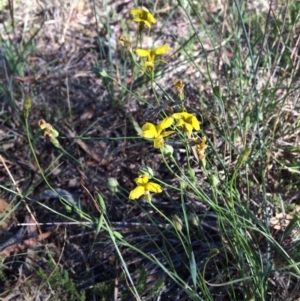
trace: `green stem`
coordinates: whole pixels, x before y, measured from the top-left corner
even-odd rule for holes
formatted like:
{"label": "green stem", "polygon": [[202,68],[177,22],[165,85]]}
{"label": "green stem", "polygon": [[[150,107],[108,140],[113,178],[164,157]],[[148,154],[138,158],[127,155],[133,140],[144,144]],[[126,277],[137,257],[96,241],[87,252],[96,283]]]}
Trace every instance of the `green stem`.
{"label": "green stem", "polygon": [[[27,136],[28,141],[31,152],[37,165],[39,171],[43,179],[49,188],[51,190],[55,193],[57,193],[53,187],[51,185],[46,177],[37,157],[31,140],[30,131],[29,129],[28,118],[29,115],[26,110],[24,113],[25,120],[25,124]],[[85,220],[92,221],[92,218],[87,214],[81,211],[76,205],[77,204],[72,204],[62,197],[57,197],[69,212],[73,208],[77,214],[81,217],[85,219]],[[76,159],[69,154],[62,148],[60,147],[63,153],[68,155],[73,158],[77,162],[78,162]]]}

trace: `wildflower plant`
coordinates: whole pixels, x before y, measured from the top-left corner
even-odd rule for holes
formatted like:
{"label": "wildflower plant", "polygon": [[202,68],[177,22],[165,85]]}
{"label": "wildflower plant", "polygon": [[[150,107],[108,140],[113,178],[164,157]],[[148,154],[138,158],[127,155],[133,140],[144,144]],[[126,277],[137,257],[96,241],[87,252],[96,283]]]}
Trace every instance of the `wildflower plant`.
{"label": "wildflower plant", "polygon": [[[196,115],[191,113],[185,108],[184,99],[184,81],[178,78],[173,84],[177,92],[179,99],[180,111],[174,113],[174,111],[168,112],[164,107],[161,116],[156,122],[151,120],[145,120],[140,128],[134,121],[134,126],[139,136],[144,139],[151,141],[153,148],[159,152],[166,166],[178,180],[179,187],[171,187],[179,192],[185,190],[197,190],[196,184],[197,182],[195,174],[190,167],[189,156],[190,148],[188,145],[188,140],[195,139],[199,136],[200,124]],[[143,45],[144,27],[151,29],[156,20],[150,12],[141,8],[137,8],[130,11],[133,18],[133,22],[140,24],[136,36],[140,39],[135,43],[139,47],[132,48],[132,43],[124,36],[119,37],[119,41],[128,51],[134,62],[136,67],[143,72],[150,81],[153,94],[159,108],[161,100],[156,93],[156,87],[160,87],[155,81],[156,66],[160,63],[168,63],[162,57],[170,51],[170,46],[166,44],[154,47]],[[128,200],[138,200],[143,198],[149,203],[153,210],[171,226],[181,241],[182,245],[184,246],[185,227],[188,222],[188,218],[182,218],[182,214],[169,216],[156,207],[152,201],[153,193],[157,199],[162,199],[162,193],[166,187],[170,186],[162,180],[159,184],[154,181],[152,177],[155,172],[147,167],[143,167],[140,171],[138,177],[133,180],[136,186],[129,193]],[[185,144],[187,153],[187,165],[189,169],[186,176],[185,171],[181,170],[173,155],[176,149],[171,143],[178,143]],[[194,145],[195,155],[201,158],[197,161],[205,161],[206,137]],[[141,64],[137,64],[139,56],[142,60]],[[185,183],[186,188],[182,188],[181,183]],[[172,167],[168,164],[172,162]],[[171,102],[177,102],[172,99]],[[159,181],[160,176],[156,179]],[[168,193],[166,188],[166,195]]]}
{"label": "wildflower plant", "polygon": [[[255,299],[253,289],[247,290],[248,284],[245,280],[253,283],[253,288],[262,288],[263,293],[267,290],[260,283],[262,279],[260,275],[262,264],[252,258],[263,258],[253,247],[253,240],[249,239],[255,231],[251,221],[251,226],[247,225],[249,216],[243,216],[244,212],[248,213],[248,208],[244,208],[239,194],[236,189],[236,180],[240,170],[244,165],[251,153],[248,146],[241,153],[232,174],[230,168],[220,175],[212,168],[209,156],[207,152],[209,137],[205,135],[198,118],[185,104],[184,81],[178,78],[172,83],[176,90],[176,96],[181,100],[181,110],[170,113],[164,111],[158,121],[145,120],[139,135],[143,138],[152,141],[155,149],[160,151],[163,162],[172,175],[178,180],[179,187],[169,185],[163,182],[159,185],[150,181],[149,177],[143,174],[134,180],[137,186],[129,194],[129,199],[138,199],[143,195],[149,201],[151,193],[160,193],[164,190],[164,197],[168,192],[167,186],[171,189],[178,190],[181,195],[190,196],[206,205],[215,212],[218,226],[224,243],[220,248],[227,259],[237,257],[236,266],[242,266],[240,273],[241,285],[246,290],[245,299]],[[191,281],[195,289],[192,294],[188,288],[189,296],[195,296],[195,300],[202,299],[202,296],[198,298],[198,291],[204,292],[205,299],[210,300],[214,299],[209,286],[213,286],[204,279],[207,274],[205,270],[208,262],[219,253],[219,249],[212,249],[209,253],[203,269],[199,269],[193,256],[193,247],[190,235],[190,225],[197,227],[202,224],[197,216],[187,214],[185,199],[182,196],[181,213],[169,217],[151,203],[152,208],[172,226],[181,242],[190,265]],[[166,54],[171,48],[166,44],[153,48],[143,44],[141,39],[137,47],[133,49],[132,54],[142,58],[142,64],[137,66],[150,78],[152,91],[159,107],[160,99],[155,93],[158,86],[164,94],[164,89],[154,81],[157,63],[167,63],[161,56]],[[134,22],[140,23],[139,32],[142,36],[141,30],[145,27],[152,28],[154,17],[149,19],[149,13],[136,9],[134,16]],[[179,144],[185,152],[185,164],[183,169],[173,153],[177,151]],[[228,137],[232,135],[230,128],[223,138],[229,145],[230,152],[234,149],[232,141]],[[224,101],[220,88],[215,94],[219,101]],[[229,295],[234,299],[240,298],[234,288]],[[198,174],[199,166],[203,177],[208,180],[201,182]],[[272,264],[263,268],[265,275],[271,270]],[[202,187],[201,183],[209,186],[208,193]],[[157,262],[164,270],[169,272],[162,262]],[[170,150],[167,158],[165,151],[170,144]],[[219,162],[222,167],[227,166],[221,159]],[[225,274],[233,275],[229,267]],[[227,284],[234,286],[235,279]],[[220,154],[216,152],[214,157],[220,158]],[[156,198],[160,200],[162,196],[157,194]],[[244,112],[239,119],[244,120]],[[257,299],[264,300],[266,296],[266,295]],[[267,231],[264,237],[270,237]],[[255,274],[253,266],[259,272]],[[195,163],[198,169],[192,168]],[[254,128],[261,128],[256,124]],[[226,132],[221,128],[220,132]],[[258,232],[262,234],[261,228]],[[253,70],[253,75],[257,72]],[[173,267],[172,262],[169,267]]]}
{"label": "wildflower plant", "polygon": [[[211,82],[215,99],[220,103],[222,117],[209,128],[209,134],[202,128],[197,111],[197,103],[191,111],[183,88],[190,79],[171,79],[169,83],[161,84],[155,76],[160,63],[167,64],[166,56],[170,51],[170,46],[164,42],[146,46],[144,37],[152,31],[159,18],[144,8],[135,8],[130,11],[134,25],[137,29],[137,38],[134,42],[124,34],[118,39],[132,59],[133,71],[128,73],[136,81],[137,70],[143,72],[142,78],[146,80],[145,87],[149,88],[158,108],[164,100],[174,104],[179,97],[177,110],[169,111],[163,106],[157,119],[144,115],[141,123],[130,116],[138,137],[147,148],[147,160],[153,163],[152,168],[144,167],[132,181],[136,186],[129,192],[123,190],[117,179],[110,177],[106,183],[114,198],[121,196],[125,199],[126,205],[143,210],[143,218],[147,219],[147,233],[157,248],[150,256],[145,252],[130,244],[128,240],[119,233],[111,230],[104,202],[100,197],[98,209],[99,216],[85,215],[77,208],[77,212],[91,224],[97,223],[97,233],[103,229],[107,231],[122,265],[121,271],[125,271],[130,290],[137,299],[141,300],[122,256],[128,252],[120,252],[120,245],[123,249],[130,247],[158,266],[193,300],[214,300],[217,295],[216,290],[222,286],[227,293],[226,299],[264,300],[268,297],[273,298],[268,287],[275,279],[272,274],[286,270],[291,274],[300,275],[298,264],[290,256],[289,248],[283,249],[287,266],[273,264],[273,251],[281,248],[269,229],[269,197],[267,202],[264,175],[268,173],[272,162],[263,162],[270,138],[267,128],[271,128],[275,135],[282,124],[277,122],[272,105],[272,119],[264,118],[265,124],[261,126],[260,114],[264,116],[264,106],[269,103],[270,90],[276,91],[276,83],[271,90],[264,85],[263,101],[258,102],[260,96],[255,89],[257,69],[266,64],[256,64],[250,47],[257,44],[263,49],[267,43],[253,42],[247,35],[247,64],[234,62],[230,67],[245,66],[247,73],[246,79],[240,80],[240,86],[246,83],[254,89],[240,94],[240,102],[244,101],[242,96],[247,95],[246,102],[250,101],[253,94],[256,99],[252,104],[234,109],[232,114],[238,117],[237,125],[233,122],[227,122],[227,111],[225,98],[231,91],[231,76],[226,77],[228,90],[223,94],[221,88],[224,82],[216,87],[213,81],[216,77],[206,76]],[[112,96],[116,90],[112,89],[119,84],[123,90],[139,101],[149,104],[134,88],[142,85],[133,85],[131,81],[121,84],[123,78],[128,79],[127,72],[118,72],[115,78],[102,68],[98,74],[110,84]],[[253,183],[247,180],[249,166],[248,161],[255,149],[248,145],[249,137],[253,140],[265,139],[269,141],[258,141],[260,173]],[[216,49],[227,49],[224,55],[220,56],[222,65],[227,55],[235,60],[244,56],[245,48],[239,54],[227,50],[236,41],[229,36],[219,45],[211,45],[212,51],[205,51],[207,71],[210,72],[210,60],[206,53],[214,53]],[[28,96],[23,103],[23,108],[28,141],[43,180],[50,186],[46,176],[51,173],[43,171],[34,152],[33,141],[28,122],[32,101]],[[60,157],[68,154],[59,144],[59,133],[51,124],[42,119],[37,123],[45,137],[59,149]],[[217,276],[212,275],[205,269],[209,266],[214,266],[214,258],[219,253],[218,249],[213,248],[214,240],[220,239],[218,246],[222,255],[215,263]],[[219,152],[213,149],[213,143],[209,140],[212,135],[216,144],[224,146],[224,160]],[[184,274],[190,273],[187,282],[181,275],[177,265],[181,259],[184,267]],[[187,17],[192,21],[199,15],[194,9],[197,5],[190,2],[189,9],[194,14]],[[247,209],[250,202],[259,208],[258,213],[259,219]],[[294,226],[289,226],[278,241],[282,242],[292,231]],[[173,54],[184,49],[184,45],[191,44],[190,37],[181,47],[172,50]],[[168,84],[176,88],[176,96],[171,96],[168,92]],[[129,202],[129,200],[147,199],[148,204]],[[249,18],[249,26],[239,26],[244,30],[249,27],[254,31],[256,26],[250,26],[253,19]],[[275,54],[276,62],[270,71],[279,65],[280,57]],[[251,124],[254,115],[252,109],[256,108],[256,123]],[[157,218],[159,219],[158,229],[163,225],[165,231],[155,229]],[[235,1],[240,18],[245,14],[239,10],[238,1]],[[230,73],[236,78],[243,73],[234,71]],[[178,5],[186,12],[184,3],[179,0]],[[267,257],[260,249],[261,244],[268,252]],[[252,186],[259,186],[256,193],[252,195]],[[206,215],[209,219],[208,227],[204,230]],[[245,189],[238,190],[240,184],[246,183]],[[196,248],[201,251],[201,256],[196,257]],[[82,143],[79,145],[87,152],[88,148]],[[201,45],[200,36],[195,31],[195,35]],[[202,216],[202,206],[208,211]],[[243,43],[239,38],[236,49]],[[155,240],[149,233],[155,231]],[[164,236],[172,234],[172,241],[168,242],[169,236]],[[252,67],[248,67],[248,60],[252,61]],[[74,135],[74,140],[80,142],[78,137]],[[290,67],[281,69],[289,72]],[[210,45],[216,40],[210,38]],[[243,122],[248,125],[243,130]],[[210,233],[215,237],[210,241]],[[257,103],[265,104],[258,108]],[[241,203],[244,196],[247,202]],[[174,252],[177,258],[174,265]],[[168,206],[160,207],[162,202]],[[93,153],[87,153],[96,159]],[[194,212],[196,206],[201,209]],[[273,76],[271,83],[277,78]],[[254,81],[250,85],[249,78]],[[246,107],[249,112],[242,111]],[[194,28],[193,22],[189,28]],[[161,92],[158,97],[157,89]]]}
{"label": "wildflower plant", "polygon": [[[166,64],[165,56],[170,50],[170,46],[164,43],[152,46],[144,45],[143,40],[146,34],[145,28],[152,29],[157,20],[149,11],[138,8],[131,11],[133,22],[138,23],[137,41],[131,41],[125,36],[120,36],[119,41],[126,49],[131,56],[134,67],[143,72],[143,79],[148,80],[151,87],[151,92],[156,102],[157,107],[151,103],[153,110],[157,113],[153,121],[154,116],[144,115],[141,125],[134,119],[133,124],[139,138],[145,139],[152,151],[147,154],[150,158],[155,153],[161,162],[174,178],[172,185],[164,178],[167,173],[161,174],[157,171],[140,170],[138,178],[132,179],[135,185],[133,189],[126,195],[129,200],[137,200],[145,199],[153,210],[149,215],[150,221],[153,212],[161,218],[172,228],[180,242],[190,263],[191,277],[195,290],[208,290],[205,281],[199,284],[198,275],[205,275],[204,270],[198,270],[193,252],[192,240],[190,236],[190,227],[199,227],[201,223],[197,215],[187,211],[184,195],[204,203],[210,208],[221,213],[222,217],[220,224],[227,218],[227,213],[233,212],[237,196],[234,189],[234,180],[228,181],[229,189],[224,188],[228,197],[223,199],[225,210],[219,207],[219,196],[223,196],[219,189],[223,188],[223,179],[211,166],[210,157],[208,153],[209,137],[205,135],[195,109],[192,112],[188,106],[184,89],[186,80],[178,78],[169,82],[176,92],[176,96],[170,96],[163,85],[157,82],[155,76],[158,64],[162,63]],[[160,201],[172,197],[176,198],[176,193],[181,196],[182,201],[180,209],[176,214],[163,212],[159,207]],[[133,95],[137,99],[148,104],[147,100],[129,90],[125,86],[125,90]],[[169,106],[172,110],[168,110],[164,102],[179,103],[176,108]],[[205,187],[209,186],[210,194],[201,187],[203,182]],[[228,223],[237,224],[236,215]],[[161,91],[163,96],[163,105],[161,95],[157,96],[157,90]],[[236,169],[234,176],[238,174],[239,168]],[[178,160],[179,149],[182,151]],[[153,173],[158,176],[153,180]],[[206,179],[202,181],[199,174]],[[163,266],[161,261],[156,264]],[[181,159],[185,160],[182,166]],[[133,74],[137,74],[135,68]],[[180,280],[176,284],[181,285]],[[239,228],[235,227],[233,232]],[[208,261],[212,258],[208,256]]]}
{"label": "wildflower plant", "polygon": [[[175,113],[166,111],[162,113],[162,117],[156,123],[151,121],[146,120],[138,132],[139,136],[147,140],[151,140],[154,149],[159,150],[163,159],[169,170],[178,178],[180,187],[180,182],[186,182],[186,189],[196,189],[194,186],[196,182],[194,173],[190,170],[187,172],[194,175],[192,180],[187,180],[191,176],[186,176],[183,171],[179,168],[178,163],[173,156],[174,148],[167,140],[172,134],[172,141],[177,142],[180,140],[186,144],[187,156],[188,161],[188,153],[190,149],[187,144],[188,139],[182,135],[182,132],[186,133],[187,138],[192,138],[197,137],[200,130],[200,123],[195,115],[191,113],[185,108],[184,101],[184,81],[178,78],[173,84],[177,92],[180,102],[181,111]],[[141,9],[133,9],[130,14],[134,17],[133,21],[139,23],[139,34],[141,38],[139,47],[134,48],[131,54],[144,59],[140,66],[138,65],[145,74],[150,75],[151,89],[159,107],[160,105],[160,100],[157,96],[155,87],[154,74],[157,64],[168,62],[160,57],[167,54],[170,49],[170,45],[164,44],[153,48],[144,46],[142,42],[143,30],[145,26],[150,29],[156,20],[152,14],[145,10]],[[189,222],[187,218],[183,219],[178,215],[168,216],[165,214],[151,202],[151,195],[163,193],[165,183],[157,184],[151,180],[152,171],[150,174],[146,173],[142,173],[134,180],[136,187],[130,191],[128,198],[131,200],[139,200],[143,195],[153,208],[167,223],[173,227],[179,237],[184,236],[185,223]],[[206,142],[205,138],[195,145],[196,154],[204,160],[205,156]],[[130,48],[126,38],[122,37],[120,40],[126,48]],[[178,170],[170,167],[167,160],[170,160]],[[182,190],[181,186],[178,191]],[[160,198],[158,194],[156,198]]]}

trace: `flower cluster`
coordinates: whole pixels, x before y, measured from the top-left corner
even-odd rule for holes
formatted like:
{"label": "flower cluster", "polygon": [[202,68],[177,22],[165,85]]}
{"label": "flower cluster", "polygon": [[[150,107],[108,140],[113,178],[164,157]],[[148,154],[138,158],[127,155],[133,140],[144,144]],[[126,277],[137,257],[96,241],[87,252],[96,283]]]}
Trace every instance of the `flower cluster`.
{"label": "flower cluster", "polygon": [[183,112],[179,113],[174,113],[171,117],[167,117],[161,121],[157,126],[152,123],[145,123],[142,127],[142,131],[140,134],[143,138],[148,139],[153,139],[154,144],[154,148],[160,149],[164,144],[164,140],[163,138],[175,133],[175,130],[166,131],[166,129],[172,126],[175,120],[174,128],[178,127],[182,127],[183,131],[184,131],[191,135],[193,130],[200,131],[200,124],[198,120],[194,115],[187,112]]}
{"label": "flower cluster", "polygon": [[[160,63],[158,62],[166,63],[166,61],[162,59],[158,59],[155,57],[165,54],[169,49],[169,45],[164,45],[154,48],[135,48],[133,51],[135,54],[146,59],[143,63],[142,68],[144,72],[147,71],[153,72],[154,70],[155,64]],[[133,17],[133,22],[139,23],[139,33],[141,33],[145,26],[150,29],[151,27],[156,21],[154,17],[147,9],[143,8],[139,8],[137,9],[133,9],[129,12]],[[127,50],[131,50],[131,42],[127,40],[123,35],[118,39]]]}
{"label": "flower cluster", "polygon": [[[173,146],[165,144],[164,139],[180,130],[186,133],[187,137],[194,142],[193,150],[195,155],[200,160],[205,160],[206,138],[204,137],[200,142],[194,138],[193,131],[200,131],[200,123],[195,115],[188,112],[184,106],[184,85],[181,79],[177,79],[173,84],[177,92],[181,105],[181,112],[173,113],[166,113],[166,117],[157,124],[149,122],[144,123],[139,134],[143,138],[152,140],[154,148],[159,149],[166,156],[173,154]],[[149,72],[153,73],[155,66],[159,63],[165,63],[167,62],[160,57],[168,52],[170,47],[166,44],[153,48],[146,48],[142,47],[142,42],[140,46],[132,49],[130,41],[124,36],[119,37],[120,43],[134,56],[134,54],[142,58],[143,59],[142,68],[144,72]],[[162,193],[162,188],[160,185],[150,181],[154,173],[148,174],[146,170],[141,170],[139,176],[134,180],[137,186],[129,193],[129,199],[134,200],[139,198],[144,195],[149,202],[151,198],[150,193]],[[133,21],[139,24],[138,33],[142,41],[142,32],[146,27],[150,30],[152,25],[157,22],[152,14],[146,9],[142,8],[132,9],[130,12],[133,17]]]}

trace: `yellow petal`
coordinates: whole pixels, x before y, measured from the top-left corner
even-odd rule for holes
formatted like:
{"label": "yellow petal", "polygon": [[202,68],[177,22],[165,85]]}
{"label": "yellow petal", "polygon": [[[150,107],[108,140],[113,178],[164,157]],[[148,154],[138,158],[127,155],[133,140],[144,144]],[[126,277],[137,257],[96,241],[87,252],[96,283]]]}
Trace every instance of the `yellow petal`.
{"label": "yellow petal", "polygon": [[199,131],[200,129],[200,124],[198,120],[195,116],[192,116],[191,121],[191,123],[193,127],[196,131]]}
{"label": "yellow petal", "polygon": [[184,86],[184,85],[181,79],[177,79],[173,84],[176,88],[182,89]]}
{"label": "yellow petal", "polygon": [[151,28],[151,26],[150,22],[146,21],[148,20],[143,20],[143,23],[149,28]]}
{"label": "yellow petal", "polygon": [[129,195],[129,199],[133,200],[136,199],[140,198],[145,192],[145,188],[143,186],[139,186],[137,187],[131,191]]}
{"label": "yellow petal", "polygon": [[183,126],[184,125],[184,121],[181,119],[179,119],[175,125],[177,127]]}
{"label": "yellow petal", "polygon": [[156,20],[153,15],[149,12],[147,12],[147,20],[151,23],[155,23],[156,21]]}
{"label": "yellow petal", "polygon": [[133,21],[134,22],[143,23],[147,22],[146,21],[142,19],[138,16],[134,18]]}
{"label": "yellow petal", "polygon": [[160,185],[152,182],[150,182],[146,184],[145,189],[148,191],[155,193],[161,193],[162,191],[162,189]]}
{"label": "yellow petal", "polygon": [[45,120],[42,119],[38,121],[38,124],[41,129],[45,129],[47,126],[47,124]]}
{"label": "yellow petal", "polygon": [[176,119],[183,119],[181,118],[185,119],[188,118],[190,114],[186,112],[179,112],[181,113],[176,113],[172,114],[172,117]]}
{"label": "yellow petal", "polygon": [[128,42],[127,38],[123,35],[119,37],[118,40],[124,42]]}
{"label": "yellow petal", "polygon": [[140,186],[142,186],[146,184],[147,182],[148,184],[149,178],[147,175],[140,175],[139,177],[135,179],[136,184]]}
{"label": "yellow petal", "polygon": [[151,23],[155,23],[156,21],[154,17],[149,11],[142,9],[132,9],[130,12],[130,14],[134,16],[138,16],[142,19],[144,20],[148,20]]}
{"label": "yellow petal", "polygon": [[191,124],[187,123],[185,123],[184,126],[186,131],[191,134],[192,133],[193,127]]}
{"label": "yellow petal", "polygon": [[158,134],[160,134],[162,130],[163,130],[171,126],[174,120],[172,117],[167,117],[164,119],[158,124],[157,129]]}
{"label": "yellow petal", "polygon": [[158,136],[157,130],[155,125],[151,123],[145,123],[142,127],[142,131],[141,135],[145,138],[150,139],[154,138]]}
{"label": "yellow petal", "polygon": [[143,66],[143,70],[146,71],[148,69],[151,71],[155,70],[154,69],[154,62],[150,61],[146,61]]}
{"label": "yellow petal", "polygon": [[151,49],[147,49],[135,48],[134,51],[135,53],[142,57],[150,57]]}
{"label": "yellow petal", "polygon": [[202,141],[201,143],[196,146],[198,151],[205,151],[203,150],[207,149],[208,146],[205,144],[206,143]]}
{"label": "yellow petal", "polygon": [[200,150],[205,150],[208,146],[206,143],[207,140],[205,135],[204,137],[203,135],[202,140],[200,144],[198,144],[197,148]]}
{"label": "yellow petal", "polygon": [[130,48],[131,46],[131,42],[128,40],[127,40],[126,36],[122,35],[122,36],[118,38],[118,40],[122,45],[123,46],[127,47],[125,48]]}
{"label": "yellow petal", "polygon": [[169,45],[162,45],[164,46],[160,46],[154,49],[153,51],[154,55],[160,55],[166,53],[169,49],[170,48]]}
{"label": "yellow petal", "polygon": [[139,15],[143,13],[143,10],[141,9],[132,9],[130,12],[131,15],[136,16],[134,15]]}
{"label": "yellow petal", "polygon": [[162,137],[166,137],[176,132],[174,131],[166,131],[162,132],[160,136]]}
{"label": "yellow petal", "polygon": [[44,136],[51,136],[52,134],[50,129],[46,128],[44,132]]}
{"label": "yellow petal", "polygon": [[158,136],[158,137],[154,139],[154,148],[159,149],[163,146],[164,142],[163,138],[162,136]]}

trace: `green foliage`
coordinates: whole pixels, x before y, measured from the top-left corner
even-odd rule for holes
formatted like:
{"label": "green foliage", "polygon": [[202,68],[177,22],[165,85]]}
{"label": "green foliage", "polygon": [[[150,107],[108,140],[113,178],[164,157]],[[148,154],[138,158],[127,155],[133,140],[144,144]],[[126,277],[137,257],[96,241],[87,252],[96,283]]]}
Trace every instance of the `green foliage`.
{"label": "green foliage", "polygon": [[54,268],[50,278],[48,274],[44,269],[40,268],[36,271],[37,276],[44,285],[49,285],[54,292],[56,292],[54,296],[55,300],[61,300],[80,301],[84,301],[86,300],[84,291],[79,291],[76,287],[74,281],[70,279],[69,274],[67,270],[61,270],[57,267],[53,265],[51,261],[49,261],[49,268]]}
{"label": "green foliage", "polygon": [[147,273],[144,266],[142,266],[139,271],[139,276],[138,276],[136,288],[140,295],[142,295],[144,294],[147,287]]}
{"label": "green foliage", "polygon": [[[109,300],[112,298],[114,290],[114,281],[105,281],[101,282],[100,282],[95,285],[92,290],[93,294],[95,294],[99,299],[99,301],[104,301]],[[119,298],[121,296],[120,294]]]}
{"label": "green foliage", "polygon": [[151,288],[150,293],[149,291],[149,295],[155,297],[153,298],[157,298],[161,292],[165,284],[165,280],[161,277],[156,280],[155,281]]}
{"label": "green foliage", "polygon": [[[5,276],[5,269],[4,262],[3,258],[0,258],[0,281],[2,288],[7,287],[9,287],[9,280],[7,276],[6,274]],[[1,293],[0,296],[2,296]]]}
{"label": "green foliage", "polygon": [[33,54],[34,53],[35,45],[33,40],[32,40],[26,45],[20,44],[22,45],[17,46],[10,41],[12,40],[2,40],[0,35],[0,39],[1,45],[2,43],[4,57],[8,65],[9,69],[10,72],[15,75],[23,76],[25,75],[26,59],[29,54]]}

